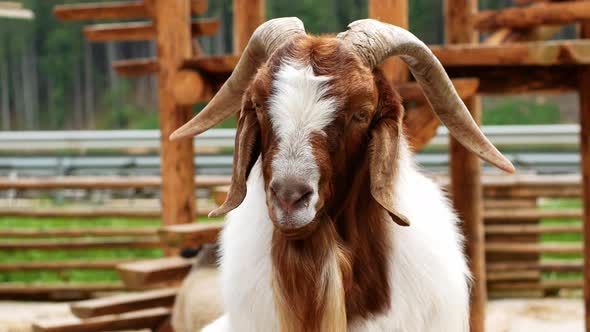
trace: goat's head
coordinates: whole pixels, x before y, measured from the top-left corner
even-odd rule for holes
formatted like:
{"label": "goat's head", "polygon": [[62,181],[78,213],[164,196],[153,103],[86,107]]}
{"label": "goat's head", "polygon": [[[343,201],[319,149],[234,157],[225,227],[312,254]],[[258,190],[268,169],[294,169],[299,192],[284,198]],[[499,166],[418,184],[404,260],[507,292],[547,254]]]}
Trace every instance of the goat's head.
{"label": "goat's head", "polygon": [[[402,108],[395,94],[374,69],[387,57],[397,55],[404,59],[423,90],[433,109],[455,138],[470,150],[501,169],[511,172],[515,169],[483,135],[454,89],[442,66],[427,47],[407,30],[372,20],[362,20],[351,23],[347,31],[334,38],[306,36],[301,20],[294,18],[282,18],[268,21],[256,30],[232,75],[205,109],[173,134],[172,138],[192,136],[203,132],[239,111],[238,125],[232,182],[226,202],[211,215],[221,215],[237,207],[245,198],[247,177],[257,158],[261,156],[268,208],[273,224],[287,236],[300,237],[310,233],[320,216],[338,193],[334,191],[361,157],[368,156],[371,194],[399,225],[408,225],[408,220],[395,211],[392,185],[401,132]],[[236,102],[240,97],[242,101],[240,110]]]}

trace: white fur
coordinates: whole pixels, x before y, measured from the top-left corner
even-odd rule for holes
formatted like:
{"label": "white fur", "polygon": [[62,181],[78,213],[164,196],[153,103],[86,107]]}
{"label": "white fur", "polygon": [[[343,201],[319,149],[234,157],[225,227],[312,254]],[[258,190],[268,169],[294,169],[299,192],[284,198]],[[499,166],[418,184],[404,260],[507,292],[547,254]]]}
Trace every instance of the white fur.
{"label": "white fur", "polygon": [[[327,91],[326,84],[330,78],[326,76],[316,76],[309,65],[303,65],[292,62],[287,62],[282,64],[277,73],[272,86],[273,91],[269,99],[268,111],[273,128],[279,140],[279,148],[272,162],[273,178],[278,179],[289,177],[299,179],[306,182],[313,190],[308,207],[300,208],[291,219],[299,224],[306,224],[314,219],[316,212],[315,207],[319,197],[318,190],[320,174],[309,139],[312,133],[323,133],[323,129],[333,120],[337,107],[335,99],[325,97]],[[283,219],[282,211],[276,210],[277,216],[279,220]]]}
{"label": "white fur", "polygon": [[[398,211],[411,220],[411,226],[406,228],[391,224],[391,242],[389,282],[392,288],[390,311],[364,320],[350,321],[348,332],[374,332],[378,331],[397,332],[467,332],[469,311],[469,273],[462,250],[462,237],[457,228],[457,219],[444,195],[435,183],[418,172],[412,161],[412,157],[406,144],[402,141],[398,180],[395,185]],[[210,332],[269,332],[278,331],[277,319],[273,304],[271,281],[271,266],[270,245],[273,226],[267,213],[260,161],[254,167],[249,177],[247,195],[243,203],[228,216],[221,240],[221,279],[226,314],[205,331]]]}

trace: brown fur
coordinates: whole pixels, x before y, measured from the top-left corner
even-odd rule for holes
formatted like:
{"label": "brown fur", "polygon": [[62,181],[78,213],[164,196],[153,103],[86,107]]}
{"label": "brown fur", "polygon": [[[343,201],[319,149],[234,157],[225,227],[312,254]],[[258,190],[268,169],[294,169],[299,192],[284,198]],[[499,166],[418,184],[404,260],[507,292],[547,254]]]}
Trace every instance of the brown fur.
{"label": "brown fur", "polygon": [[[338,40],[333,38],[301,36],[279,49],[259,71],[250,87],[252,102],[259,105],[257,116],[260,128],[262,167],[266,187],[272,178],[271,161],[278,148],[278,142],[265,112],[265,103],[272,91],[272,78],[285,59],[293,59],[311,65],[316,75],[327,75],[331,77],[329,94],[338,99],[341,107],[334,122],[325,129],[326,135],[315,135],[311,139],[314,154],[320,168],[320,199],[316,206],[318,214],[312,226],[294,233],[285,233],[274,220],[271,204],[267,196],[269,212],[275,226],[272,242],[273,282],[274,295],[282,332],[307,331],[345,331],[348,322],[383,312],[389,308],[392,289],[388,281],[389,265],[388,256],[392,223],[386,212],[392,207],[384,205],[371,189],[371,178],[393,182],[395,160],[389,160],[392,169],[385,169],[388,160],[378,159],[379,140],[398,139],[401,134],[401,121],[403,114],[400,97],[391,87],[379,70],[372,71],[363,65],[359,59]],[[396,158],[397,148],[393,148],[386,158]],[[391,192],[385,192],[384,196],[391,200]]]}

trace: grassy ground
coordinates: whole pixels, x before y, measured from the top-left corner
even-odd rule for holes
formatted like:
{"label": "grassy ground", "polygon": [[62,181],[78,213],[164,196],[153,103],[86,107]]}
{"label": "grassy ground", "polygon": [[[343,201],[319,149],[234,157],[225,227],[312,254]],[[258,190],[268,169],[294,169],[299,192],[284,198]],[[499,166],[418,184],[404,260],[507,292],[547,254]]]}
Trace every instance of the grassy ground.
{"label": "grassy ground", "polygon": [[[161,257],[163,253],[160,249],[84,249],[86,250],[50,251],[33,250],[11,251],[0,251],[0,263],[37,262],[44,262],[66,260],[80,260],[141,259]],[[34,229],[41,230],[46,229],[85,228],[105,228],[156,227],[160,226],[160,221],[155,219],[139,219],[105,218],[90,220],[61,219],[57,218],[45,219],[0,217],[0,229]],[[118,280],[117,272],[111,270],[68,270],[64,271],[32,271],[0,272],[0,282],[52,283],[67,282],[113,282]],[[574,208],[581,207],[581,202],[577,199],[546,200],[542,205],[543,208]],[[582,242],[582,234],[559,234],[557,235],[543,235],[542,242]],[[581,273],[546,273],[544,278],[579,278]],[[566,255],[544,254],[541,259],[580,259],[581,255]],[[574,224],[579,224],[581,220],[558,220],[546,219],[541,222],[547,224],[565,223]],[[17,241],[20,239],[1,239],[1,241]]]}

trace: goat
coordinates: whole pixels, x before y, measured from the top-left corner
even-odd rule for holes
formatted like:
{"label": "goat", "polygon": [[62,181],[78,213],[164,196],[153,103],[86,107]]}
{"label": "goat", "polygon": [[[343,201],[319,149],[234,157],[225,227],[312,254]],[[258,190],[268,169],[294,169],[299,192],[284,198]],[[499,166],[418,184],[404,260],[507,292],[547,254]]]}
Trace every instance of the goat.
{"label": "goat", "polygon": [[[373,20],[359,20],[350,24],[347,31],[331,38],[306,35],[302,22],[295,17],[269,20],[256,30],[232,75],[203,111],[171,135],[171,140],[203,133],[236,112],[239,116],[231,186],[225,203],[209,215],[216,216],[229,212],[221,238],[221,280],[225,314],[202,331],[400,331],[453,332],[468,331],[470,275],[462,249],[462,236],[457,227],[457,218],[438,186],[418,171],[403,133],[403,109],[400,98],[377,67],[388,56],[397,55],[404,59],[437,115],[456,139],[483,159],[508,172],[514,172],[512,164],[485,138],[454,89],[442,66],[426,45],[406,30]],[[241,108],[235,102],[242,97]]]}

